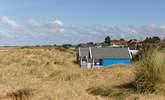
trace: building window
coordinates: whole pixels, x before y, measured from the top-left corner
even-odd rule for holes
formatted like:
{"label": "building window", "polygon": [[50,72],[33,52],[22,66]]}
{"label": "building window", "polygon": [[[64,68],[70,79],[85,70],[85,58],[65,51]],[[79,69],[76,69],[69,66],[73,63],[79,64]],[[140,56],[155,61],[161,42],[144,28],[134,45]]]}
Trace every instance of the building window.
{"label": "building window", "polygon": [[82,62],[87,62],[87,59],[85,55],[82,59]]}

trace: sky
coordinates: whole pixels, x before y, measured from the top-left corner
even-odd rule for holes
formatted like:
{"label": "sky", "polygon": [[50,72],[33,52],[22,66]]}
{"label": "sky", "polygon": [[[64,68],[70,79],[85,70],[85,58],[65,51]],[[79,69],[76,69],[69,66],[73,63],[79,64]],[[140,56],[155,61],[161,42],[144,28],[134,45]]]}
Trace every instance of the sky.
{"label": "sky", "polygon": [[130,40],[134,38],[142,40],[146,37],[158,36],[163,39],[165,36],[165,15],[164,11],[165,7],[165,0],[0,0],[0,45],[31,45],[54,44],[65,44],[67,43],[74,44],[86,42],[102,42],[106,36],[110,36],[113,39],[118,39],[122,38]]}

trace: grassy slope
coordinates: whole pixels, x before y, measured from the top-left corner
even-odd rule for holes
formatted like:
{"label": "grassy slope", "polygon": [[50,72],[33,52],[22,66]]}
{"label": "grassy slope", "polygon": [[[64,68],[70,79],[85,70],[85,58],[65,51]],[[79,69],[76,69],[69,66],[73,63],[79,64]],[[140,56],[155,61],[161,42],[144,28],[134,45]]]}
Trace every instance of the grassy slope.
{"label": "grassy slope", "polygon": [[[72,50],[66,50],[62,48],[18,48],[16,49],[12,49],[7,52],[1,52],[0,55],[0,100],[3,98],[3,100],[14,100],[12,96],[16,94],[16,95],[25,94],[22,98],[26,99],[26,95],[32,98],[29,99],[36,100],[101,100],[112,99],[118,97],[117,93],[111,93],[115,94],[108,97],[102,97],[97,95],[95,96],[89,93],[91,87],[98,87],[103,86],[109,88],[108,93],[111,89],[113,90],[112,86],[122,84],[130,81],[133,76],[132,72],[133,68],[123,67],[118,67],[105,70],[99,69],[88,70],[86,69],[80,69],[79,66],[74,63],[75,59],[75,52]],[[106,92],[106,89],[101,88],[101,92]],[[127,98],[128,100],[132,100],[133,96]],[[32,97],[27,91],[34,94]],[[149,98],[140,95],[141,98]],[[114,90],[116,91],[125,92],[120,90]],[[99,90],[100,92],[100,87]],[[19,91],[24,91],[22,92]]]}
{"label": "grassy slope", "polygon": [[[74,62],[75,56],[73,51],[69,50],[66,51],[62,49],[34,48],[25,48],[23,49],[15,49],[8,51],[10,52],[1,53],[0,58],[0,85],[1,89],[0,92],[2,96],[5,96],[7,92],[8,93],[16,91],[20,89],[30,89],[34,90],[35,94],[34,92],[33,100],[62,100],[66,99],[73,100],[71,99],[77,100],[81,99],[79,100],[86,99],[95,100],[95,97],[87,93],[86,90],[88,86],[93,84],[98,80],[94,78],[98,76],[95,76],[98,71],[96,70],[83,70],[79,69],[78,65],[74,64]],[[92,75],[88,75],[92,73],[95,73]]]}

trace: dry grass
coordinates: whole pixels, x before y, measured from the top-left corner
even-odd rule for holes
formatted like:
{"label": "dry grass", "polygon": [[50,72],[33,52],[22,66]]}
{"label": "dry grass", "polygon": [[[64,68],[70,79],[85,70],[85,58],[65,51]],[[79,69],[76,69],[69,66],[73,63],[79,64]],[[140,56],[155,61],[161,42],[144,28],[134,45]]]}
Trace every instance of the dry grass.
{"label": "dry grass", "polygon": [[[160,90],[157,92],[161,92],[160,91],[161,90],[165,92],[164,83],[165,85],[165,67],[164,69],[165,65],[165,52],[157,49],[153,49],[155,50],[149,50],[143,54],[141,61],[136,65],[136,73],[135,73],[136,75],[135,84],[137,91],[142,92],[153,92],[158,90],[158,89]],[[155,85],[159,84],[159,87]],[[160,89],[158,88],[162,88]]]}
{"label": "dry grass", "polygon": [[[0,100],[112,100],[112,99],[116,100],[116,97],[120,97],[125,98],[120,93],[124,91],[120,90],[116,90],[112,87],[115,85],[119,85],[128,82],[133,76],[132,68],[121,65],[108,69],[103,70],[101,69],[80,69],[78,65],[74,63],[76,56],[74,51],[69,49],[59,48],[45,48],[39,47],[37,48],[18,48],[12,49],[7,52],[1,52],[0,55]],[[98,94],[101,90],[101,94],[109,95],[111,96],[106,97]],[[94,95],[89,91],[92,91],[99,95]],[[108,87],[107,89],[104,87]],[[99,92],[96,91],[99,90]]]}
{"label": "dry grass", "polygon": [[33,91],[28,89],[22,89],[12,92],[7,93],[5,96],[1,96],[0,99],[1,100],[29,100],[33,94]]}
{"label": "dry grass", "polygon": [[7,52],[1,53],[0,58],[0,88],[1,86],[0,94],[3,98],[6,94],[11,93],[16,93],[13,91],[16,91],[24,89],[34,89],[35,93],[33,97],[30,98],[33,100],[78,100],[87,99],[94,100],[99,97],[91,95],[86,92],[86,89],[91,86],[99,80],[100,80],[97,75],[101,70],[94,69],[92,70],[80,69],[79,66],[74,63],[75,58],[75,54],[73,50],[67,50],[63,51],[63,49],[51,48],[15,48],[17,49],[10,50]]}

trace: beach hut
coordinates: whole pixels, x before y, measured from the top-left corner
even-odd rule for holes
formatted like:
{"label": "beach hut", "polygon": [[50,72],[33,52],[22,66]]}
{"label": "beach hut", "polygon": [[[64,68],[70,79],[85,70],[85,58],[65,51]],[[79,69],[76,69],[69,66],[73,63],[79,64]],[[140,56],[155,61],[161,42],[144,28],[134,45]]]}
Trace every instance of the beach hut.
{"label": "beach hut", "polygon": [[131,64],[131,55],[129,53],[128,48],[114,48],[106,47],[104,48],[79,48],[79,54],[78,52],[79,56],[78,54],[79,59],[79,63],[81,67],[86,67],[90,68],[95,67],[104,67],[102,68],[110,67],[115,64]]}

